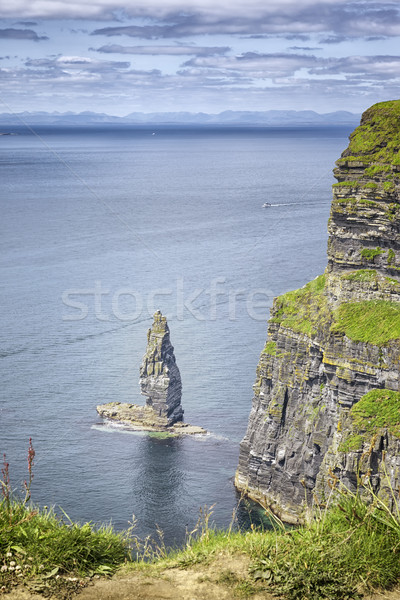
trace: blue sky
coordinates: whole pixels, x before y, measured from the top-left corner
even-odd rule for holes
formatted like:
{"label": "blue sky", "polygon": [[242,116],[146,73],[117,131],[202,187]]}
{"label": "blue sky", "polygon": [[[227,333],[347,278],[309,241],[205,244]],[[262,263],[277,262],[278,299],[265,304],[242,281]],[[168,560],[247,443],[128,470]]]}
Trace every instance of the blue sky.
{"label": "blue sky", "polygon": [[187,111],[216,113],[226,110],[310,109],[321,113],[339,110],[359,112],[376,102],[400,97],[400,2],[355,0],[134,0],[88,0],[81,2],[62,0],[0,0],[0,112],[21,111],[92,111],[123,115],[133,112]]}

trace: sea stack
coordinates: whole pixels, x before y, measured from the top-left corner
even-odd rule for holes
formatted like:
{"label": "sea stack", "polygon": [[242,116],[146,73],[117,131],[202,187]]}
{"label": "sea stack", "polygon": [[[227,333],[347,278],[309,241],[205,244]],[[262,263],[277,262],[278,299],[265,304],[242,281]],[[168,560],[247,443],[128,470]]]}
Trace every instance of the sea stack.
{"label": "sea stack", "polygon": [[165,426],[170,426],[183,419],[183,411],[181,404],[182,390],[181,378],[174,354],[174,349],[170,340],[170,333],[166,318],[159,310],[154,315],[154,322],[148,331],[146,352],[143,358],[140,370],[140,381],[141,393],[147,398],[146,405],[154,410],[158,418],[165,421]]}
{"label": "sea stack", "polygon": [[175,361],[174,349],[170,341],[169,327],[166,319],[159,310],[154,315],[154,321],[147,335],[147,348],[140,369],[140,379],[141,393],[147,397],[146,406],[115,401],[95,407],[98,414],[108,421],[113,421],[129,429],[138,431],[159,432],[172,436],[193,435],[197,434],[203,435],[208,433],[201,427],[188,424],[183,422],[183,410],[181,405],[182,387],[180,373]]}

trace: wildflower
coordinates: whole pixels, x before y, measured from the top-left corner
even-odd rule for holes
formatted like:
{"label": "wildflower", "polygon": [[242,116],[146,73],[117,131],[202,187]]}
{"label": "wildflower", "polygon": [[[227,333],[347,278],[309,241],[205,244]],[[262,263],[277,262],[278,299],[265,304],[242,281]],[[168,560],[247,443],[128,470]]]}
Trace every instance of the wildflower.
{"label": "wildflower", "polygon": [[40,564],[38,568],[40,569],[38,570],[43,570],[45,568],[43,564],[42,564],[41,565]]}
{"label": "wildflower", "polygon": [[11,572],[15,570],[15,567],[13,566],[9,566],[9,568],[8,568],[10,572]]}
{"label": "wildflower", "polygon": [[29,438],[28,460],[28,468],[29,474],[33,479],[32,472],[32,468],[34,463],[35,451],[32,445],[32,438]]}
{"label": "wildflower", "polygon": [[15,561],[11,561],[10,564],[11,567],[15,567],[16,563]]}
{"label": "wildflower", "polygon": [[24,564],[23,567],[25,569],[29,569],[30,567],[30,565],[26,564]]}
{"label": "wildflower", "polygon": [[33,557],[29,556],[31,557],[28,557],[29,562],[30,561],[33,561],[34,560]]}
{"label": "wildflower", "polygon": [[0,567],[0,572],[7,572],[8,568],[7,565],[2,565],[1,569]]}
{"label": "wildflower", "polygon": [[16,572],[17,571],[21,570],[21,566],[19,565],[18,564],[15,568]]}
{"label": "wildflower", "polygon": [[6,557],[8,558],[12,557],[12,553],[10,551],[6,553]]}

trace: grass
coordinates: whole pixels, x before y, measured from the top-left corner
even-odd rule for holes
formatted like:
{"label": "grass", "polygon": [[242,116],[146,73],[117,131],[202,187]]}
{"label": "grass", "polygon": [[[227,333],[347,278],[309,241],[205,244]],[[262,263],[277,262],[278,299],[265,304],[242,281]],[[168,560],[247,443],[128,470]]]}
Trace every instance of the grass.
{"label": "grass", "polygon": [[30,489],[33,477],[34,450],[30,439],[28,458],[29,479],[24,484],[24,497],[14,496],[10,488],[9,466],[4,455],[2,475],[0,482],[3,498],[0,504],[0,593],[8,591],[18,584],[24,584],[46,594],[57,593],[65,596],[87,584],[87,579],[95,575],[110,575],[125,561],[130,559],[130,532],[115,533],[111,526],[96,527],[91,523],[78,524],[71,521],[63,511],[61,516],[56,515],[55,510],[45,508],[41,509],[33,505],[30,498]]}
{"label": "grass", "polygon": [[359,269],[361,270],[353,271],[342,276],[342,279],[352,281],[366,282],[370,282],[375,280],[377,276],[377,271],[373,269]]}
{"label": "grass", "polygon": [[387,507],[372,494],[370,504],[364,503],[358,496],[341,492],[336,506],[320,513],[319,517],[303,527],[283,533],[281,529],[266,537],[263,550],[254,562],[253,573],[255,578],[266,582],[275,592],[290,600],[344,600],[362,598],[362,590],[379,587],[387,588],[396,584],[400,577],[400,525],[397,515],[393,515]]}
{"label": "grass", "polygon": [[273,316],[270,320],[270,322],[280,323],[282,325],[300,333],[304,333],[310,336],[316,335],[322,323],[323,317],[327,310],[327,303],[324,295],[325,281],[325,276],[321,275],[298,290],[292,291],[285,294],[276,299]]}
{"label": "grass", "polygon": [[265,354],[272,356],[276,356],[277,352],[277,346],[276,342],[272,341],[268,341],[270,342],[267,342],[262,352]]}
{"label": "grass", "polygon": [[[253,528],[245,532],[236,531],[231,527],[226,531],[215,530],[210,523],[212,508],[203,510],[197,525],[189,534],[185,548],[168,552],[164,547],[152,561],[145,563],[142,555],[137,562],[130,562],[130,568],[144,572],[147,577],[158,577],[169,568],[188,568],[203,564],[214,568],[214,580],[221,585],[227,586],[235,597],[251,597],[254,593],[266,590],[288,600],[355,600],[362,597],[362,592],[374,588],[388,589],[400,581],[400,523],[398,511],[392,512],[387,505],[370,491],[370,498],[366,503],[356,494],[337,489],[334,482],[332,494],[325,509],[317,509],[314,518],[299,528],[289,530],[266,510],[275,524],[274,530],[263,531]],[[86,583],[85,576],[112,574],[119,565],[131,560],[126,535],[114,533],[110,527],[95,528],[89,523],[82,525],[74,524],[66,517],[57,517],[52,510],[40,510],[28,504],[32,474],[25,489],[27,493],[23,499],[12,499],[9,490],[8,464],[4,461],[2,486],[3,499],[0,505],[0,554],[2,564],[0,568],[0,592],[7,591],[17,584],[33,582],[32,589],[43,593],[47,597],[54,595],[69,599]],[[364,409],[355,418],[370,419],[373,406],[384,398],[390,405],[390,414],[399,400],[400,394],[383,390],[373,390],[356,405]],[[243,558],[245,554],[252,564],[247,575],[238,575],[230,566],[229,557]],[[209,580],[210,571],[205,570],[205,581]],[[196,573],[201,574],[201,568],[197,566]]]}
{"label": "grass", "polygon": [[104,526],[97,529],[90,522],[80,525],[56,516],[53,510],[39,509],[32,506],[26,506],[19,500],[11,500],[7,506],[4,501],[0,507],[0,529],[2,533],[0,541],[0,556],[4,557],[0,570],[0,587],[4,586],[8,588],[15,582],[39,579],[44,583],[57,576],[82,578],[96,574],[104,575],[113,573],[119,565],[129,557],[129,544],[125,535],[115,533],[110,526]]}
{"label": "grass", "polygon": [[361,256],[364,258],[368,260],[374,260],[374,258],[380,255],[385,253],[385,250],[383,250],[379,247],[375,248],[364,248],[361,252]]}
{"label": "grass", "polygon": [[[387,164],[396,165],[400,164],[400,132],[399,128],[400,112],[400,100],[377,103],[369,108],[363,115],[361,125],[357,127],[350,137],[350,143],[346,154],[351,155],[351,159],[365,161],[366,156],[369,163],[381,163],[381,165],[376,165],[369,167],[374,169],[374,175],[381,171],[386,173],[390,170],[383,165]],[[345,156],[344,158],[339,160],[347,160]]]}
{"label": "grass", "polygon": [[334,322],[331,329],[334,333],[343,333],[354,341],[365,342],[380,346],[386,344],[390,341],[400,339],[400,304],[393,302],[380,300],[382,301],[368,301],[343,303],[334,313]]}
{"label": "grass", "polygon": [[365,432],[371,437],[380,429],[385,428],[393,435],[400,438],[400,392],[384,389],[376,389],[370,391],[365,395],[351,408],[350,413],[354,430]]}
{"label": "grass", "polygon": [[[318,509],[313,519],[303,526],[289,530],[275,517],[275,530],[264,531],[255,529],[245,532],[229,531],[223,532],[207,527],[195,539],[191,539],[184,549],[177,551],[147,566],[147,575],[159,574],[161,568],[189,568],[194,565],[211,565],[215,561],[220,567],[218,582],[231,587],[234,595],[248,595],[265,590],[287,600],[355,600],[362,597],[363,592],[378,588],[386,589],[398,584],[400,577],[400,526],[399,517],[371,492],[368,502],[363,501],[358,494],[335,490],[330,499],[331,505],[325,509]],[[220,565],[229,564],[229,556],[247,556],[251,559],[249,577],[240,580],[232,571]],[[202,569],[198,566],[196,572],[200,573]]]}

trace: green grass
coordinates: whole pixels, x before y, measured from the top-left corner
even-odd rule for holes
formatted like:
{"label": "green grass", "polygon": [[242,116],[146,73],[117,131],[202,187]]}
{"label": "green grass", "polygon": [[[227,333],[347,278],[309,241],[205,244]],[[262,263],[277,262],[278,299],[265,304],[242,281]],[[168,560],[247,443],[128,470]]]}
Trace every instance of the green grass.
{"label": "green grass", "polygon": [[254,530],[243,532],[231,531],[222,532],[206,527],[196,539],[191,539],[183,550],[168,554],[161,560],[147,567],[147,575],[158,573],[160,568],[188,568],[197,564],[197,572],[201,573],[201,564],[210,564],[215,560],[224,565],[224,557],[246,555],[251,558],[250,575],[244,580],[239,581],[236,575],[227,569],[221,568],[219,583],[232,587],[234,596],[242,590],[250,594],[264,590],[287,600],[355,600],[362,597],[362,592],[376,588],[389,588],[400,581],[400,525],[398,515],[371,493],[369,501],[365,503],[358,495],[335,491],[329,502],[337,502],[329,508],[317,511],[313,520],[298,528],[287,530],[279,520],[275,519],[275,529],[266,531]]}
{"label": "green grass", "polygon": [[272,356],[276,356],[277,352],[276,345],[277,347],[276,342],[272,341],[268,341],[270,342],[267,342],[262,352],[265,354]]}
{"label": "green grass", "polygon": [[370,391],[359,400],[352,408],[349,413],[351,417],[354,430],[365,432],[371,436],[376,433],[380,429],[385,428],[393,435],[400,438],[400,392],[384,389],[376,389]]}
{"label": "green grass", "polygon": [[273,316],[269,321],[278,323],[297,332],[306,334],[312,336],[316,334],[321,326],[323,321],[323,317],[327,311],[327,302],[323,292],[325,287],[325,276],[321,275],[307,284],[302,288],[285,294],[276,299]]}
{"label": "green grass", "polygon": [[388,265],[392,265],[396,257],[394,250],[391,247],[388,252],[388,256],[387,259]]}
{"label": "green grass", "polygon": [[363,443],[365,438],[359,434],[348,433],[345,438],[340,444],[338,448],[338,452],[346,452],[344,453],[356,451],[362,449]]}
{"label": "green grass", "polygon": [[334,183],[332,187],[336,188],[345,187],[351,187],[355,188],[360,186],[360,182],[356,180],[352,180],[354,181],[344,181],[336,183]]}
{"label": "green grass", "polygon": [[366,259],[369,260],[374,260],[374,258],[380,255],[385,253],[386,252],[379,247],[376,248],[364,248],[361,252],[361,256]]}
{"label": "green grass", "polygon": [[386,173],[390,172],[391,168],[390,165],[383,164],[379,164],[377,165],[372,165],[366,168],[365,170],[365,174],[372,177]]}
{"label": "green grass", "polygon": [[263,550],[255,561],[253,572],[255,578],[265,582],[269,589],[289,600],[344,600],[361,598],[360,588],[389,587],[397,583],[400,577],[400,526],[397,516],[391,514],[388,508],[372,495],[371,504],[367,505],[356,496],[341,493],[337,506],[321,514],[319,518],[304,527],[284,533],[280,531],[268,536]]}
{"label": "green grass", "polygon": [[396,340],[400,338],[400,304],[395,302],[385,301],[369,301],[344,303],[334,312],[334,322],[331,328],[332,332],[339,333],[343,333],[352,340],[357,341],[371,343],[375,345],[383,345],[387,343],[391,340]]}
{"label": "green grass", "polygon": [[21,500],[4,500],[0,504],[0,578],[0,589],[3,585],[7,590],[15,583],[34,581],[40,580],[40,586],[47,588],[70,582],[67,576],[79,580],[86,576],[111,574],[130,556],[128,539],[125,533],[116,534],[110,526],[95,527],[90,522],[80,525],[72,522],[66,517],[57,517],[53,510],[35,508],[24,504]]}
{"label": "green grass", "polygon": [[393,193],[394,192],[396,188],[394,183],[391,181],[385,181],[383,187],[385,192],[389,193]]}
{"label": "green grass", "polygon": [[399,126],[400,118],[400,100],[381,102],[371,107],[363,114],[362,123],[350,136],[350,143],[347,152],[355,160],[363,160],[368,156],[368,163],[382,163],[369,168],[375,169],[375,175],[380,171],[388,172],[389,169],[383,165],[394,165],[400,164],[400,130]]}
{"label": "green grass", "polygon": [[373,269],[359,269],[361,270],[353,271],[342,276],[342,279],[351,281],[370,282],[376,279],[377,275],[377,271]]}

